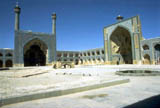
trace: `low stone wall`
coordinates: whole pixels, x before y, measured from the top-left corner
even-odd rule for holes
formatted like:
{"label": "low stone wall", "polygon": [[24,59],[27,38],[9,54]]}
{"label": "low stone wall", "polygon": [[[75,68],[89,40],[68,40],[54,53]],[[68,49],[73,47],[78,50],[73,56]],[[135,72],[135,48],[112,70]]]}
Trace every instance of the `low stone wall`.
{"label": "low stone wall", "polygon": [[69,62],[65,61],[67,62],[57,62],[53,63],[53,67],[54,69],[63,68],[74,68],[75,66],[74,67],[74,62]]}

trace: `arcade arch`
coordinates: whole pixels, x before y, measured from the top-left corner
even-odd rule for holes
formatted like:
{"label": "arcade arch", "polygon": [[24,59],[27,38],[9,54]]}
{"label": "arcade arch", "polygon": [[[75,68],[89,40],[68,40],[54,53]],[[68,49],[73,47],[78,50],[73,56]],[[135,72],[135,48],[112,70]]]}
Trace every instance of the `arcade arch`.
{"label": "arcade arch", "polygon": [[147,54],[146,54],[142,57],[144,58],[143,63],[144,64],[151,64],[150,56]]}
{"label": "arcade arch", "polygon": [[13,67],[13,63],[12,60],[7,60],[5,63],[5,67]]}
{"label": "arcade arch", "polygon": [[156,44],[154,47],[155,51],[154,55],[155,53],[155,60],[156,64],[160,64],[160,44]]}
{"label": "arcade arch", "polygon": [[145,44],[144,46],[143,44],[143,50],[149,50],[149,46]]}

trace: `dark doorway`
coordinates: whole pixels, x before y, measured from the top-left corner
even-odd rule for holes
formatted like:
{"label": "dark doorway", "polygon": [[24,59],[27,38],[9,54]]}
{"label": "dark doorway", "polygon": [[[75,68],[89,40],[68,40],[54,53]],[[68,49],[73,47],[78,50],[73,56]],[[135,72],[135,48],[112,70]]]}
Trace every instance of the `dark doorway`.
{"label": "dark doorway", "polygon": [[13,65],[13,64],[11,60],[7,60],[5,63],[5,66],[8,67],[12,67]]}
{"label": "dark doorway", "polygon": [[0,68],[2,68],[3,67],[3,63],[0,59]]}
{"label": "dark doorway", "polygon": [[31,49],[28,49],[24,55],[24,66],[45,66],[46,64],[46,57],[44,53],[40,48],[38,45],[33,45],[29,48]]}
{"label": "dark doorway", "polygon": [[78,65],[78,61],[80,60],[76,59],[75,61],[75,65]]}
{"label": "dark doorway", "polygon": [[160,51],[160,44],[156,44],[158,45],[155,45],[155,49],[156,51]]}
{"label": "dark doorway", "polygon": [[156,44],[158,45],[155,45],[154,49],[155,47],[155,56],[154,54],[155,58],[156,64],[160,64],[160,44]]}

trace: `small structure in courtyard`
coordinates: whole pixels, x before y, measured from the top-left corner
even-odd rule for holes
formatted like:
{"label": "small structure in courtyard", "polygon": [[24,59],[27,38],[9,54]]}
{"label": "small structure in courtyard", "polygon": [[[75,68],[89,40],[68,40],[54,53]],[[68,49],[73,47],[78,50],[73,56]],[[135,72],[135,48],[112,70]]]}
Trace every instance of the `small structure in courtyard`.
{"label": "small structure in courtyard", "polygon": [[66,61],[62,62],[59,62],[53,63],[53,67],[54,69],[63,68],[61,69],[70,68],[74,68],[75,67],[74,62]]}

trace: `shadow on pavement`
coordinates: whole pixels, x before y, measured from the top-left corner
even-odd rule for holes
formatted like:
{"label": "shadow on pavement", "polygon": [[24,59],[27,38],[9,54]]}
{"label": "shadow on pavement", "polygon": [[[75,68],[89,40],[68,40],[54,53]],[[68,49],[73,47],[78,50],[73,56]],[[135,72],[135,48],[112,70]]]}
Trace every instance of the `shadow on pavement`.
{"label": "shadow on pavement", "polygon": [[0,68],[0,71],[5,70],[9,70],[9,68]]}
{"label": "shadow on pavement", "polygon": [[125,107],[123,108],[160,108],[160,95],[157,95],[146,99],[133,104]]}

